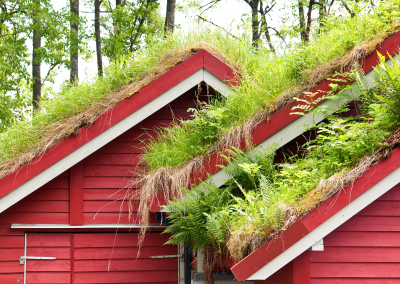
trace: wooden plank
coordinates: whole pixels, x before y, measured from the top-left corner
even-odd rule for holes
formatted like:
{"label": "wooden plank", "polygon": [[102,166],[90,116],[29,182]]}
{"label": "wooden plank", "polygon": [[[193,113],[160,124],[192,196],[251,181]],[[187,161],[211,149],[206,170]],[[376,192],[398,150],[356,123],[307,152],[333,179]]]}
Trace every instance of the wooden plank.
{"label": "wooden plank", "polygon": [[115,153],[124,154],[138,154],[143,153],[143,146],[145,145],[140,142],[123,141],[121,142],[116,141],[112,141],[95,152],[95,153],[102,154],[111,154]]}
{"label": "wooden plank", "polygon": [[69,177],[63,176],[61,177],[57,177],[52,180],[46,184],[41,187],[42,188],[69,188]]}
{"label": "wooden plank", "polygon": [[381,231],[379,232],[386,231],[396,231],[400,232],[400,217],[382,217],[360,216],[356,215],[335,230],[336,231]]}
{"label": "wooden plank", "polygon": [[136,194],[137,194],[138,190],[134,189],[115,189],[117,188],[111,189],[86,189],[85,187],[84,192],[84,200],[102,200],[109,201],[120,200],[124,200],[128,201],[130,197]]}
{"label": "wooden plank", "polygon": [[[84,180],[83,185],[85,189],[91,188],[95,188],[99,189],[102,188],[113,189],[111,188],[118,189],[127,188],[131,181],[129,178],[115,177],[84,177]],[[139,186],[137,185],[134,187],[136,188]]]}
{"label": "wooden plank", "polygon": [[61,260],[57,259],[55,260],[27,260],[27,271],[34,272],[32,271],[39,272],[51,272],[49,271],[55,272],[59,272],[70,271],[70,260]]}
{"label": "wooden plank", "polygon": [[31,213],[27,214],[23,212],[3,212],[1,221],[9,224],[13,223],[26,224],[69,224],[69,213],[54,213],[50,214],[46,213]]}
{"label": "wooden plank", "polygon": [[327,246],[366,247],[400,247],[400,232],[332,232],[324,238],[324,245]]}
{"label": "wooden plank", "polygon": [[64,201],[69,201],[69,188],[60,189],[54,188],[41,188],[24,198],[23,200],[33,200],[31,201],[40,200],[48,200],[48,201],[52,200],[59,201],[57,200]]}
{"label": "wooden plank", "polygon": [[[113,247],[99,248],[75,248],[74,253],[76,260],[84,260],[89,259],[93,260],[98,259],[106,260],[113,259],[136,259],[138,251],[138,247],[119,247],[111,248]],[[173,255],[177,254],[177,246],[145,246],[140,249],[140,254],[137,259],[147,259],[151,256],[162,255]]]}
{"label": "wooden plank", "polygon": [[[47,256],[56,257],[59,261],[59,259],[66,260],[70,260],[70,248],[68,247],[28,247],[27,250],[27,255],[36,256]],[[31,235],[30,233],[29,236]]]}
{"label": "wooden plank", "polygon": [[0,222],[0,236],[13,236],[20,235],[18,236],[24,235],[24,231],[22,230],[15,229],[11,229],[11,224],[9,223],[5,224],[1,224]]}
{"label": "wooden plank", "polygon": [[376,262],[384,262],[388,263],[391,262],[400,263],[400,248],[386,247],[333,247],[325,246],[323,251],[312,251],[310,260],[313,262],[326,262],[330,263],[345,262],[357,262],[361,263]]}
{"label": "wooden plank", "polygon": [[9,248],[24,248],[24,236],[0,236],[0,248],[4,248],[8,249]]}
{"label": "wooden plank", "polygon": [[397,263],[313,263],[311,266],[311,277],[315,277],[342,278],[400,278],[400,265]]}
{"label": "wooden plank", "polygon": [[113,259],[109,260],[75,260],[75,264],[74,269],[75,272],[87,272],[122,271],[165,271],[172,270],[177,271],[178,267],[178,263],[177,259],[137,259]]}
{"label": "wooden plank", "polygon": [[[157,117],[157,113],[151,115],[144,120],[139,123],[131,128],[132,131],[141,131],[145,130],[146,131],[153,130],[157,130],[159,126],[167,126],[171,124],[174,120],[172,119],[162,119],[159,117]],[[170,110],[171,109],[170,105],[165,107],[160,110],[166,109]],[[185,94],[182,95],[174,101],[180,101],[181,99]],[[139,145],[141,146],[139,147],[144,146],[139,144]]]}
{"label": "wooden plank", "polygon": [[10,284],[23,283],[23,273],[8,273],[6,274],[0,274],[0,283],[5,284]]}
{"label": "wooden plank", "polygon": [[117,142],[136,142],[140,143],[140,142],[149,140],[150,139],[154,139],[157,137],[157,133],[155,131],[149,130],[129,130],[117,137],[114,141]]}
{"label": "wooden plank", "polygon": [[[1,262],[6,261],[19,261],[20,256],[24,255],[24,249],[22,248],[6,248],[4,249],[0,249],[0,262]],[[1,267],[1,263],[0,263],[0,267]]]}
{"label": "wooden plank", "polygon": [[38,201],[26,200],[22,200],[16,204],[8,209],[8,212],[26,212],[26,213],[39,212],[46,213],[44,212],[51,213],[60,213],[64,212],[69,213],[69,201]]}
{"label": "wooden plank", "polygon": [[83,211],[86,213],[106,213],[104,212],[111,213],[127,212],[129,211],[129,207],[131,207],[131,212],[137,212],[139,206],[138,202],[133,202],[129,203],[129,201],[121,202],[123,201],[118,200],[116,201],[84,201],[83,207]]}
{"label": "wooden plank", "polygon": [[34,247],[70,247],[70,238],[69,234],[63,233],[29,233],[27,236],[27,247],[31,248]]}
{"label": "wooden plank", "polygon": [[122,165],[123,166],[117,165],[85,165],[84,170],[84,176],[89,177],[94,177],[92,176],[101,177],[117,177],[130,178],[136,176],[141,173],[144,173],[145,169],[143,166],[136,166],[128,165],[130,166]]}
{"label": "wooden plank", "polygon": [[[137,246],[138,242],[138,233],[117,233],[99,234],[75,234],[74,238],[75,244],[75,248],[85,248],[98,247],[96,248],[104,247],[108,248],[113,246],[116,247],[133,247]],[[152,233],[148,233],[143,243],[143,247],[148,246],[163,246],[168,239],[170,235],[168,234]]]}
{"label": "wooden plank", "polygon": [[[84,213],[84,224],[124,224],[133,223],[137,224],[140,223],[140,219],[138,214],[134,213],[130,216],[130,222],[128,218],[128,213],[105,213],[99,212],[101,213]],[[152,223],[157,223],[156,217],[152,214],[149,218],[149,222]]]}
{"label": "wooden plank", "polygon": [[371,204],[357,214],[359,216],[400,216],[400,202],[398,201],[380,201],[376,200]]}
{"label": "wooden plank", "polygon": [[43,284],[47,283],[52,284],[65,284],[70,283],[70,272],[31,272],[27,273],[27,283],[38,284]]}
{"label": "wooden plank", "polygon": [[70,200],[69,207],[70,219],[69,221],[71,225],[83,225],[83,187],[84,183],[83,170],[83,162],[79,162],[74,166],[70,170]]}
{"label": "wooden plank", "polygon": [[139,154],[102,154],[94,153],[88,157],[83,161],[85,165],[122,165],[127,166],[138,165],[142,165],[143,163],[140,159]]}
{"label": "wooden plank", "polygon": [[75,273],[74,277],[75,279],[75,283],[147,283],[151,282],[156,283],[163,283],[176,282],[178,276],[176,271],[154,271],[150,273],[146,271],[127,272],[125,271],[123,272],[97,272]]}
{"label": "wooden plank", "polygon": [[384,194],[379,198],[376,200],[385,201],[400,201],[400,185],[396,185],[396,186],[391,189],[391,190]]}
{"label": "wooden plank", "polygon": [[19,273],[24,272],[24,266],[22,265],[20,265],[19,260],[17,261],[10,261],[0,262],[0,274],[7,273]]}

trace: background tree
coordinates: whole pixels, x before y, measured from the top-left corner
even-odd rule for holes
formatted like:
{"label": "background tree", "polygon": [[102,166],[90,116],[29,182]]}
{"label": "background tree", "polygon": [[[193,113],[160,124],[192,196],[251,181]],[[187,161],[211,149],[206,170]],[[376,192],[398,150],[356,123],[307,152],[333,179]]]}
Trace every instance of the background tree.
{"label": "background tree", "polygon": [[135,1],[125,1],[115,7],[110,6],[110,2],[104,2],[103,5],[107,14],[101,17],[101,26],[104,32],[102,38],[102,50],[109,59],[115,61],[122,55],[134,52],[146,43],[149,38],[153,36],[162,29],[162,18],[159,12],[159,4],[157,0],[139,0]]}
{"label": "background tree", "polygon": [[70,37],[71,43],[70,49],[71,54],[70,57],[71,65],[70,80],[71,84],[74,84],[78,79],[78,65],[79,43],[78,41],[79,37],[79,0],[70,0],[70,9],[71,13],[70,26],[71,39]]}
{"label": "background tree", "polygon": [[98,74],[101,78],[103,75],[103,66],[102,62],[101,43],[100,24],[100,6],[102,2],[102,0],[94,0],[95,10],[95,18],[94,22],[95,30],[96,53],[97,58]]}
{"label": "background tree", "polygon": [[175,23],[176,2],[176,1],[177,0],[167,0],[166,11],[165,23],[164,28],[165,36],[169,35],[168,34],[173,32]]}
{"label": "background tree", "polygon": [[33,109],[38,111],[40,108],[41,90],[42,86],[41,77],[41,62],[39,54],[39,50],[41,46],[41,28],[39,27],[40,21],[38,17],[41,14],[37,12],[40,11],[40,0],[34,0],[33,15],[33,33],[32,40],[33,44],[32,55],[32,79],[33,83],[32,92],[32,101]]}

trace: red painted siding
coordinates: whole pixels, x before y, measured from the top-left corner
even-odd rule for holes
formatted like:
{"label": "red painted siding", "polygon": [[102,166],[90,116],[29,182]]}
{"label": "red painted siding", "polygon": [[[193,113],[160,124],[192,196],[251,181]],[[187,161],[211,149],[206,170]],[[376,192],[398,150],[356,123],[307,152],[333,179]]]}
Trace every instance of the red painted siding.
{"label": "red painted siding", "polygon": [[150,259],[149,256],[162,255],[177,255],[177,247],[170,245],[163,245],[169,237],[166,235],[160,235],[160,233],[149,233],[142,246],[140,256],[136,259],[138,250],[137,245],[138,233],[119,233],[99,234],[74,234],[74,283],[177,283],[178,271],[178,258],[166,259]]}
{"label": "red painted siding", "polygon": [[324,251],[320,252],[316,251],[311,251],[310,264],[310,268],[311,284],[346,283],[400,283],[400,184],[393,188],[387,193],[360,212],[330,234],[324,238]]}
{"label": "red painted siding", "polygon": [[[131,189],[127,189],[130,181],[146,168],[140,159],[141,149],[149,138],[155,137],[155,133],[154,129],[164,126],[170,125],[176,119],[190,119],[190,114],[187,110],[195,107],[197,87],[195,87],[175,100],[120,136],[83,160],[83,189],[83,218],[84,224],[126,223],[128,215],[128,202],[129,198],[139,187],[135,186]],[[132,203],[133,219],[135,223],[139,223],[139,218],[136,214],[138,203]],[[207,100],[205,87],[204,91],[198,99],[202,101]],[[152,213],[150,223],[156,223],[155,217]]]}
{"label": "red painted siding", "polygon": [[[137,189],[127,190],[126,186],[130,180],[145,169],[138,156],[142,153],[143,142],[150,137],[154,137],[154,128],[171,124],[176,118],[190,119],[187,109],[195,106],[197,86],[188,92],[114,140],[85,159],[72,169],[68,170],[16,204],[0,214],[0,283],[23,283],[23,265],[19,264],[19,257],[24,255],[24,232],[10,229],[11,223],[34,224],[105,224],[128,223],[128,200],[131,193]],[[136,261],[137,249],[137,233],[126,234],[113,232],[108,234],[38,233],[28,233],[28,255],[37,256],[57,256],[57,261],[27,260],[27,283],[175,283],[178,276],[177,267],[177,259],[148,259],[152,255],[164,255],[177,254],[177,246],[163,246],[168,236],[157,233],[150,233],[146,238],[145,243],[141,250],[140,258]],[[132,206],[134,223],[139,222],[136,212],[138,204],[133,202]],[[199,97],[202,101],[207,99],[204,93]],[[151,216],[151,222],[156,223],[155,216]]]}

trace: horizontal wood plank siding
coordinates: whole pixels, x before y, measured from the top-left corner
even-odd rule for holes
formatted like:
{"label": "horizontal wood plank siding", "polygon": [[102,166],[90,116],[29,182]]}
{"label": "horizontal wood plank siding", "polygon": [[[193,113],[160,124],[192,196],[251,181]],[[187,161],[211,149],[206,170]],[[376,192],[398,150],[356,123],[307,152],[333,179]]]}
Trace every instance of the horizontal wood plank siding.
{"label": "horizontal wood plank siding", "polygon": [[[0,214],[0,284],[23,283],[23,277],[24,265],[19,264],[19,258],[24,255],[24,231],[10,228],[12,223],[38,224],[69,224],[69,172],[68,170],[33,193]],[[27,283],[70,283],[70,274],[69,270],[70,262],[70,254],[69,241],[65,242],[65,237],[61,237],[62,234],[54,234],[55,236],[49,237],[49,235],[39,233],[37,234],[28,234],[28,246],[27,255],[34,256],[54,256],[58,259],[53,262],[34,260],[27,260]]]}
{"label": "horizontal wood plank siding", "polygon": [[[84,179],[83,208],[84,224],[128,223],[129,200],[140,188],[140,184],[134,184],[131,182],[146,170],[146,166],[140,157],[143,152],[143,148],[149,140],[157,136],[155,130],[170,125],[180,119],[190,119],[192,113],[188,112],[188,108],[196,108],[196,100],[197,86],[190,90],[140,123],[124,133],[100,149],[83,160],[84,170]],[[138,202],[132,202],[131,207],[132,216],[131,222],[138,223],[140,222],[137,212],[138,208]],[[199,101],[209,101],[210,96],[207,96],[207,91],[204,87],[201,94],[198,98]],[[150,223],[156,223],[155,214],[151,214],[150,219]]]}
{"label": "horizontal wood plank siding", "polygon": [[353,283],[400,283],[400,183],[357,214],[326,237],[324,239],[324,251],[311,251],[310,263],[311,284],[325,284],[338,283],[342,284]]}
{"label": "horizontal wood plank siding", "polygon": [[112,233],[104,234],[97,233],[93,234],[74,234],[74,279],[75,283],[177,283],[178,271],[178,258],[166,259],[150,259],[149,256],[162,255],[177,255],[177,247],[170,245],[163,245],[170,236],[158,233],[149,233],[146,237],[141,249],[139,257],[137,259],[138,245],[138,233]]}

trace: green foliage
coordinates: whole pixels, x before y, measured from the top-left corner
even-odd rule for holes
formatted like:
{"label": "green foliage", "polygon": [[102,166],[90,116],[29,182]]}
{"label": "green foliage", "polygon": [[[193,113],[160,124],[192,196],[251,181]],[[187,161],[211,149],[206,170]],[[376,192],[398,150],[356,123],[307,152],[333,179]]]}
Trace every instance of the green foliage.
{"label": "green foliage", "polygon": [[163,233],[173,233],[167,243],[172,244],[178,244],[182,241],[194,251],[204,248],[206,246],[210,246],[214,249],[220,251],[224,250],[224,243],[227,229],[226,220],[228,215],[227,206],[232,202],[229,191],[224,189],[219,188],[214,185],[206,183],[191,190],[185,190],[186,199],[182,200],[174,200],[163,208],[170,213],[168,217],[172,224]]}
{"label": "green foliage", "polygon": [[101,18],[101,25],[104,30],[102,37],[102,50],[105,56],[112,60],[115,60],[128,52],[133,52],[151,42],[151,37],[156,35],[163,29],[163,21],[159,11],[159,3],[155,0],[141,0],[137,1],[123,1],[122,5],[112,9],[110,2],[103,1],[103,7],[111,13]]}
{"label": "green foliage", "polygon": [[254,149],[248,154],[237,148],[233,147],[227,150],[229,156],[223,155],[224,159],[228,161],[229,165],[227,166],[220,166],[232,179],[228,181],[227,186],[232,189],[237,188],[237,183],[238,183],[247,190],[257,190],[261,184],[259,184],[261,176],[267,179],[272,185],[275,181],[274,178],[277,172],[277,168],[274,164],[275,152],[278,144],[275,144],[264,150]]}

